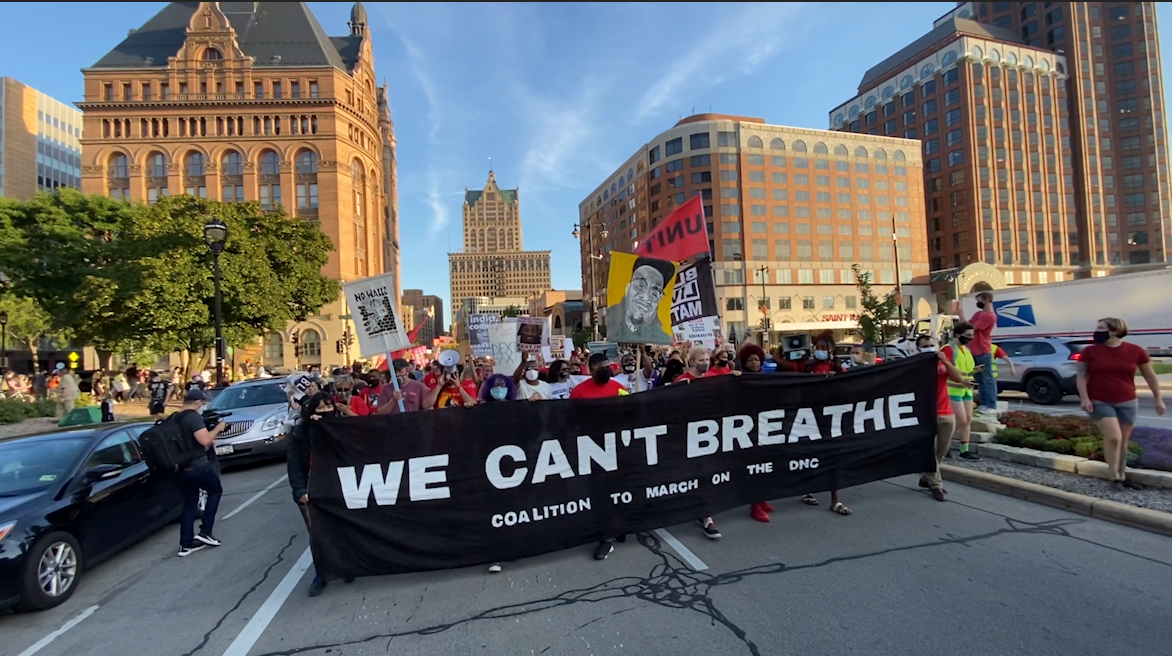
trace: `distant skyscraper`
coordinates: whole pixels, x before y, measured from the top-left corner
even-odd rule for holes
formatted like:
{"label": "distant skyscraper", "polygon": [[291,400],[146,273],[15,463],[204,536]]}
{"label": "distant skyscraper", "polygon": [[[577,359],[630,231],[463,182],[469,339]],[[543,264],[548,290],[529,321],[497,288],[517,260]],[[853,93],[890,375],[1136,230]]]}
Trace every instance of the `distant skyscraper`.
{"label": "distant skyscraper", "polygon": [[21,83],[11,77],[0,77],[0,195],[25,200],[29,199],[38,191],[69,187],[77,189],[81,188],[81,157],[82,113],[76,109]]}
{"label": "distant skyscraper", "polygon": [[402,296],[401,304],[410,309],[414,317],[414,325],[418,326],[425,320],[430,322],[431,326],[425,326],[420,332],[418,339],[419,343],[426,345],[430,344],[432,339],[443,334],[446,329],[443,301],[439,296],[425,294],[419,289],[405,289]]}
{"label": "distant skyscraper", "polygon": [[1014,31],[1029,45],[1062,54],[1068,62],[1067,107],[1069,118],[1070,177],[1064,193],[1074,196],[1078,228],[1088,237],[1080,242],[1079,264],[1086,267],[1166,261],[1172,242],[1168,159],[1162,71],[1156,19],[1156,2],[1080,2],[1074,3],[976,2],[959,4],[958,11],[969,11],[979,21]]}
{"label": "distant skyscraper", "polygon": [[450,254],[450,298],[453,309],[460,307],[462,300],[477,297],[497,298],[506,297],[527,298],[551,289],[550,251],[523,251],[518,189],[502,189],[497,185],[494,173],[490,171],[484,190],[466,190],[462,212],[464,241],[462,252]]}

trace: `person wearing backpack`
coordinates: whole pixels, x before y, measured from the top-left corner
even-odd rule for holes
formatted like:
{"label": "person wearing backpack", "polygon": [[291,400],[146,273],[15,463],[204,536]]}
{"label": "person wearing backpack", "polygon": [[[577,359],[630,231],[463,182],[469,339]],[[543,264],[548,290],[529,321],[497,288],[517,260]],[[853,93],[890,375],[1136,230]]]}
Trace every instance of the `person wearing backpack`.
{"label": "person wearing backpack", "polygon": [[[180,548],[177,556],[184,557],[209,546],[217,547],[223,544],[213,536],[212,528],[222,493],[220,478],[208,455],[208,450],[213,448],[215,438],[226,428],[225,422],[221,422],[209,431],[206,427],[201,413],[206,399],[204,393],[196,387],[184,393],[182,410],[168,417],[165,422],[177,422],[186,441],[187,455],[179,458],[188,462],[179,465],[175,480],[185,499],[180,521]],[[194,525],[200,490],[206,491],[207,496],[200,531],[195,534]]]}

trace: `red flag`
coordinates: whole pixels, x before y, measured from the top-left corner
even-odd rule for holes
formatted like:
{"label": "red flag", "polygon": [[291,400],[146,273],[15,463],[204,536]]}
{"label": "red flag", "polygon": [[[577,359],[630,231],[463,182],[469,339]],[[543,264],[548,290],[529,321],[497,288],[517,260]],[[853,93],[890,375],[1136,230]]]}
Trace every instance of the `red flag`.
{"label": "red flag", "polygon": [[634,254],[679,262],[701,253],[709,254],[709,242],[701,195],[696,195],[676,209],[656,226],[646,238],[640,242]]}

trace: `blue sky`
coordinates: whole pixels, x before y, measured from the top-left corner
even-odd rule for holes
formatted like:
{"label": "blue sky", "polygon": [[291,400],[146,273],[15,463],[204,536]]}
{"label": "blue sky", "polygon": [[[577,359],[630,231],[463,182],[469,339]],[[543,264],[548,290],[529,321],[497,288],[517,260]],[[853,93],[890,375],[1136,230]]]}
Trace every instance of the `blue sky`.
{"label": "blue sky", "polygon": [[[557,289],[579,289],[581,282],[577,242],[571,236],[579,202],[640,145],[694,111],[758,116],[771,123],[825,129],[827,112],[852,96],[865,70],[932,28],[932,21],[955,6],[953,2],[916,3],[757,3],[513,4],[367,3],[378,75],[387,79],[399,148],[400,204],[404,286],[447,297],[448,281],[445,253],[461,247],[460,212],[464,187],[481,188],[491,159],[499,185],[520,188],[526,248],[552,250],[553,284]],[[81,67],[90,66],[165,3],[109,3],[7,3],[0,41],[0,75],[9,75],[65,102],[80,100],[82,91]],[[329,34],[346,34],[350,3],[308,3]],[[40,28],[47,15],[53,15],[54,33],[50,44]]]}

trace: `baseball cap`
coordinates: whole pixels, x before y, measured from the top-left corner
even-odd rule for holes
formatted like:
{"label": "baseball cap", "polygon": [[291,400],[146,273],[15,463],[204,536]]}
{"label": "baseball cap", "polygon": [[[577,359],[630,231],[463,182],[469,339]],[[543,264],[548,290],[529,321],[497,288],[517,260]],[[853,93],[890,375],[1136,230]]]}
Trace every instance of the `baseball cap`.
{"label": "baseball cap", "polygon": [[200,401],[206,401],[206,395],[200,389],[190,389],[184,394],[183,401],[186,403]]}

